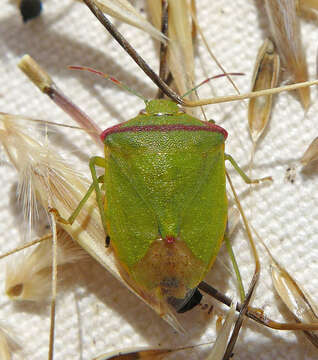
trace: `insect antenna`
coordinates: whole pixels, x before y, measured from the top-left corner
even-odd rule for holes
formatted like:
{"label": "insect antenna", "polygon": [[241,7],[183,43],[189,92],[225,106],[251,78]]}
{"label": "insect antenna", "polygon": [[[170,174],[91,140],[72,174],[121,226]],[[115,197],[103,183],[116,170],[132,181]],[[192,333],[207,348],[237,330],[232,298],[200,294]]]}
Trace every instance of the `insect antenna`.
{"label": "insect antenna", "polygon": [[[204,34],[200,26],[196,15],[195,6],[193,7],[194,6],[190,7],[191,17],[192,15],[193,26],[197,29],[200,36],[210,56],[219,68],[227,78],[237,93],[237,94],[241,94],[240,93],[239,89],[231,77],[225,69],[221,63],[212,51]],[[194,1],[193,4],[195,4]]]}
{"label": "insect antenna", "polygon": [[87,71],[93,73],[106,79],[112,82],[120,88],[128,92],[129,92],[143,100],[145,102],[147,102],[147,99],[137,92],[129,87],[125,84],[112,76],[102,72],[89,67],[81,66],[69,66],[69,69],[74,70],[78,70]]}
{"label": "insect antenna", "polygon": [[198,84],[181,96],[183,98],[184,98],[189,94],[194,91],[195,91],[203,85],[207,83],[212,80],[224,77],[233,76],[242,76],[246,75],[244,73],[236,72],[233,72],[229,73],[224,73],[216,75],[209,77]]}

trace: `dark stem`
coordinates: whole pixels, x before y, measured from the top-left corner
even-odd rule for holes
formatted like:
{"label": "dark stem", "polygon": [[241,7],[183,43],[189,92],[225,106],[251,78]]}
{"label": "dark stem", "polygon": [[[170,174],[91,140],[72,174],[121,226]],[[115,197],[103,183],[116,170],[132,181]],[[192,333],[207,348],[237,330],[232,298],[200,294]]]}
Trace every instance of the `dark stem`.
{"label": "dark stem", "polygon": [[181,105],[185,105],[184,100],[167,85],[148,65],[145,61],[117,30],[106,17],[100,9],[94,4],[92,0],[83,0],[85,3],[100,22],[114,38],[120,45],[131,57],[137,64],[146,74],[158,87],[165,94],[172,100]]}
{"label": "dark stem", "polygon": [[[167,43],[165,43],[161,42],[160,47],[160,58],[159,77],[162,79],[166,79],[167,69]],[[168,33],[168,4],[167,0],[162,0],[162,8],[161,27],[161,31],[166,37]],[[157,99],[163,98],[164,94],[162,90],[158,89]]]}

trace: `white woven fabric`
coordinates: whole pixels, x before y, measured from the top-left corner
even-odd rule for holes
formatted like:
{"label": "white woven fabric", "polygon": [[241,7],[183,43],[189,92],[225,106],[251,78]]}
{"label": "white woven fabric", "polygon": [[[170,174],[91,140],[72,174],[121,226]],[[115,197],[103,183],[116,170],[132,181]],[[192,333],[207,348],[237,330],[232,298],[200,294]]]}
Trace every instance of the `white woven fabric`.
{"label": "white woven fabric", "polygon": [[[33,86],[16,66],[21,56],[28,52],[53,76],[57,84],[103,128],[134,116],[144,106],[140,100],[93,76],[67,70],[68,65],[88,65],[113,75],[148,97],[154,96],[156,89],[125,53],[121,50],[82,4],[68,0],[45,0],[43,15],[35,20],[23,25],[15,4],[6,0],[1,3],[0,22],[0,111],[70,124],[71,120]],[[273,176],[275,183],[256,187],[249,193],[248,188],[235,173],[231,172],[248,218],[276,257],[316,301],[318,301],[318,246],[317,167],[310,172],[302,172],[300,167],[296,167],[296,178],[293,184],[285,180],[286,168],[294,166],[313,138],[317,136],[317,89],[312,89],[312,105],[306,115],[295,94],[281,94],[275,98],[273,115],[268,129],[256,152],[254,176]],[[200,308],[178,317],[188,332],[185,336],[177,334],[151,310],[93,261],[89,261],[61,274],[66,289],[58,295],[54,360],[69,359],[91,359],[101,353],[132,346],[175,347],[215,340],[215,320]],[[256,53],[267,33],[266,21],[260,1],[240,0],[233,2],[226,0],[198,0],[198,18],[211,47],[227,71],[244,72],[245,76],[235,79],[242,92],[249,91]],[[306,339],[302,333],[272,331],[247,320],[235,348],[235,359],[317,359],[317,350]],[[33,304],[23,303],[16,306],[5,297],[1,285],[0,304],[0,319],[8,324],[17,336],[23,350],[20,356],[24,359],[41,360],[47,357],[49,326],[49,306],[45,304]],[[207,115],[229,131],[227,150],[245,169],[248,164],[252,145],[248,135],[246,106],[241,103],[231,103],[226,105],[206,106]],[[15,170],[8,165],[0,166],[1,252],[14,248],[21,240],[19,207],[15,197],[17,178]],[[268,257],[260,245],[262,273],[253,304],[264,309],[271,318],[282,321],[293,321],[274,291],[269,272]],[[67,141],[63,138],[57,150],[76,165],[83,160],[82,171],[87,171],[87,158],[97,152],[88,137],[79,131],[70,133]],[[234,277],[224,266],[231,267],[226,252],[222,249],[220,256],[208,278],[209,282],[232,297],[237,295]],[[152,66],[157,67],[157,52],[154,42],[141,32],[126,25],[119,25],[122,31]],[[240,228],[235,237],[234,244],[243,278],[247,288],[254,267],[244,231]],[[318,29],[317,23],[302,21],[301,25],[311,78],[315,77],[315,61]],[[200,43],[196,65],[198,81],[220,72]],[[202,88],[202,97],[213,96],[234,93],[224,78]],[[204,359],[207,354],[207,346],[190,352],[176,354],[178,359]],[[1,263],[1,282],[4,276],[4,263]],[[216,306],[216,314],[221,314],[221,308]]]}

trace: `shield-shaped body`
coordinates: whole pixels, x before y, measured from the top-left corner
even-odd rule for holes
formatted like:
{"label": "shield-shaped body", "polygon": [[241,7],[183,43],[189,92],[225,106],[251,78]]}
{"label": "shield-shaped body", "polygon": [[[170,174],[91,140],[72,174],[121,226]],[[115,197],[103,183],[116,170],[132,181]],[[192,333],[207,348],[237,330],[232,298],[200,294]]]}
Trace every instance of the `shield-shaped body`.
{"label": "shield-shaped body", "polygon": [[224,144],[227,134],[225,130],[218,126],[192,117],[180,110],[177,105],[168,100],[155,100],[148,102],[146,109],[133,119],[105,130],[102,135],[105,145],[105,162],[106,166],[104,179],[105,201],[105,211],[108,233],[117,258],[124,270],[132,280],[142,288],[159,296],[168,299],[172,298],[183,299],[187,297],[204,277],[211,267],[219,250],[225,231],[227,219],[227,201],[225,183]]}

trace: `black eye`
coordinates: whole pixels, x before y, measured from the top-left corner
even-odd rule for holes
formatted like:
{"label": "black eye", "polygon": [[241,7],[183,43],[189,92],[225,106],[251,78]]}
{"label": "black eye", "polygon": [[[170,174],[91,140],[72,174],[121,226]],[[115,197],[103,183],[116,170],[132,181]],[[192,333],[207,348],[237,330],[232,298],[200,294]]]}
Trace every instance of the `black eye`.
{"label": "black eye", "polygon": [[22,0],[20,3],[20,11],[24,22],[28,22],[27,21],[40,15],[42,9],[42,5],[41,0]]}

